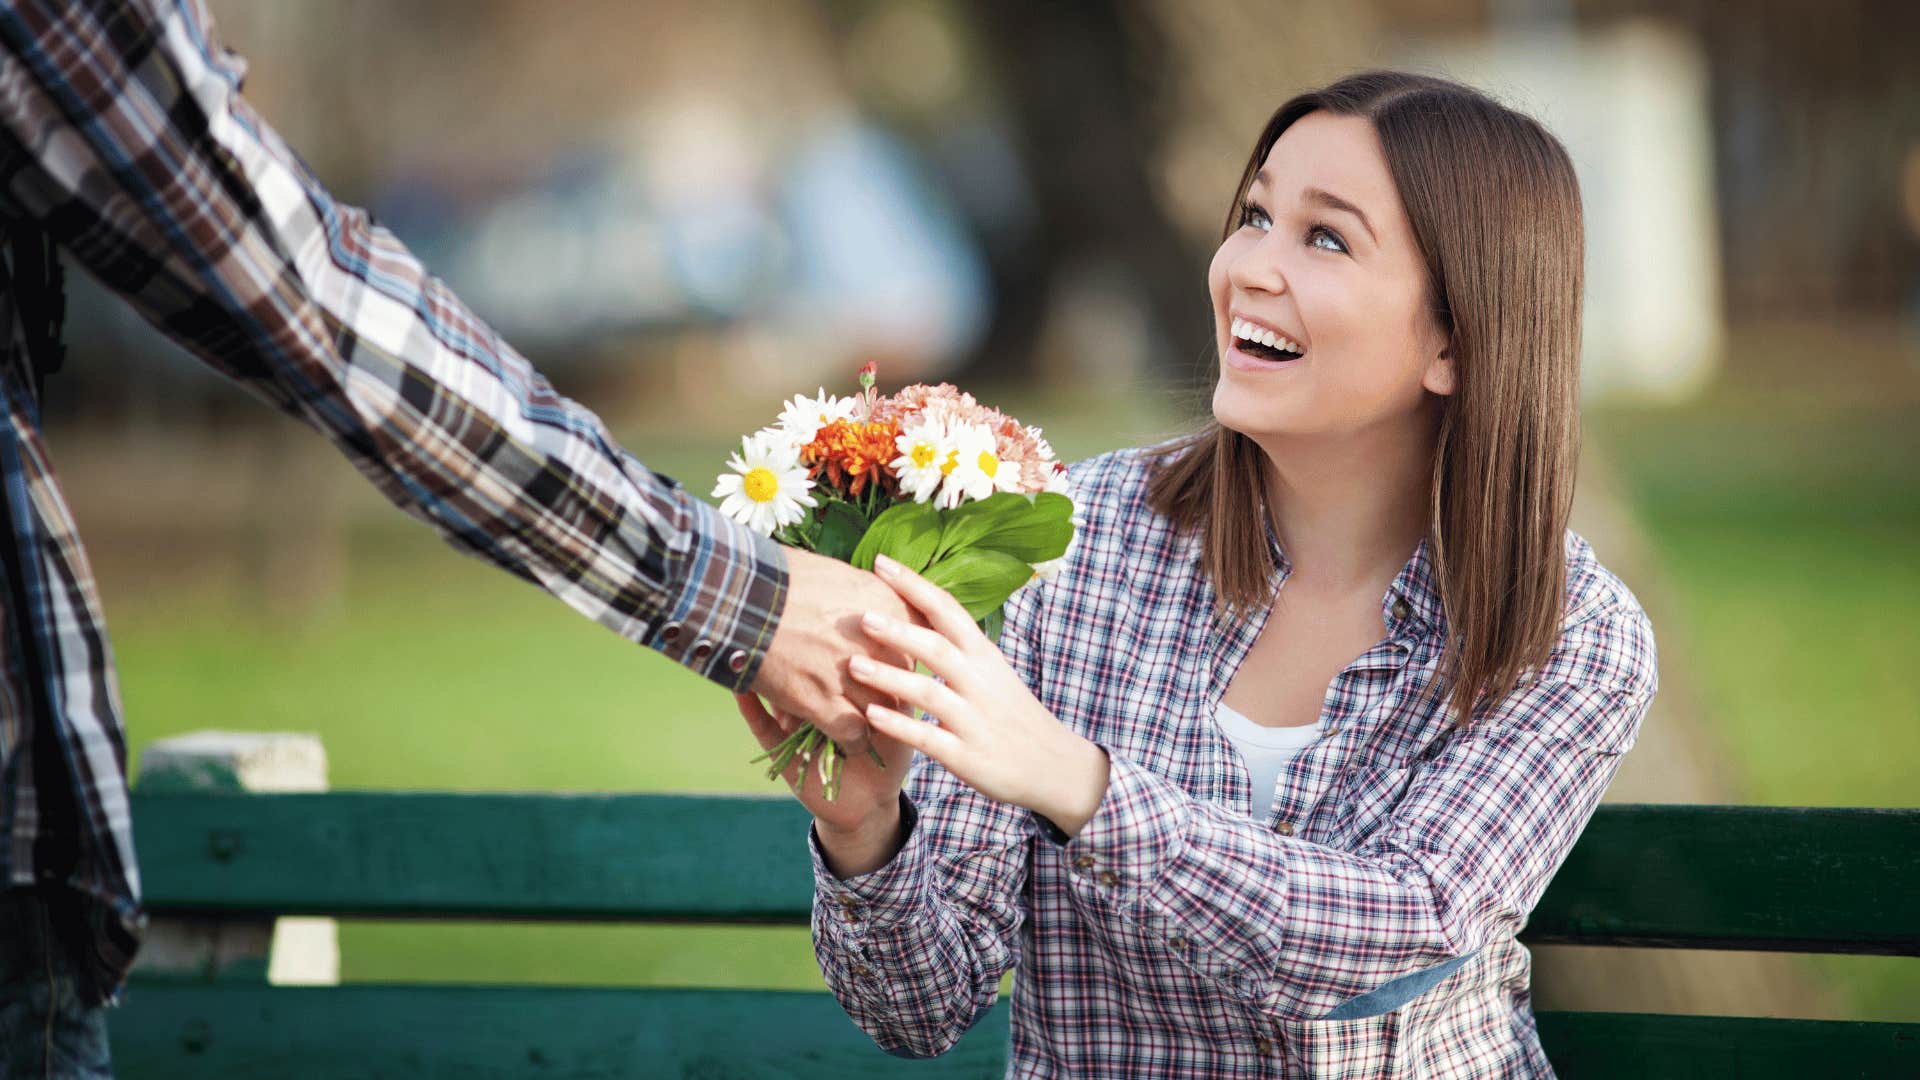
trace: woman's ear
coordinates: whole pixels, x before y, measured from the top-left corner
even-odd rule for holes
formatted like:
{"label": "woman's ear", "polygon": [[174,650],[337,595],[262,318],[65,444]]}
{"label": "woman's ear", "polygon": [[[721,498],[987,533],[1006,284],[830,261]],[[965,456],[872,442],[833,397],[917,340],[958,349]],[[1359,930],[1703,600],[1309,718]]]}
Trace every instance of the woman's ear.
{"label": "woman's ear", "polygon": [[1452,345],[1448,343],[1429,359],[1423,372],[1422,386],[1431,393],[1443,396],[1451,395],[1455,391],[1456,383],[1456,370]]}

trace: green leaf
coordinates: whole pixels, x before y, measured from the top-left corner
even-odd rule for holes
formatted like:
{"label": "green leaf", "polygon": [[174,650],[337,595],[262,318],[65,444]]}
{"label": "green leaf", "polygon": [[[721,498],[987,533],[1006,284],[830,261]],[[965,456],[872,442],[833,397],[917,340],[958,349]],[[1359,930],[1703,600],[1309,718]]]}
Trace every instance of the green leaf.
{"label": "green leaf", "polygon": [[819,554],[842,561],[850,561],[869,527],[869,523],[859,509],[851,503],[835,499],[827,501],[813,549]]}
{"label": "green leaf", "polygon": [[970,548],[951,554],[923,571],[926,579],[951,593],[977,623],[998,610],[1012,593],[1030,580],[1033,572],[1030,565],[1006,553],[984,548]]}
{"label": "green leaf", "polygon": [[916,571],[923,571],[934,557],[941,533],[939,513],[928,503],[907,502],[897,504],[878,516],[862,538],[849,560],[857,569],[872,570],[875,555],[882,552]]}
{"label": "green leaf", "polygon": [[1003,609],[996,609],[978,621],[985,636],[997,646],[1002,632],[1004,622]]}
{"label": "green leaf", "polygon": [[1015,493],[999,492],[983,500],[964,503],[955,508],[941,511],[942,533],[935,557],[936,561],[956,551],[970,546],[1028,508],[1031,504],[1026,497]]}
{"label": "green leaf", "polygon": [[983,548],[998,551],[1032,564],[1061,557],[1073,537],[1072,500],[1055,492],[1029,496],[1003,491],[983,500],[941,512],[942,530],[936,561],[964,549]]}

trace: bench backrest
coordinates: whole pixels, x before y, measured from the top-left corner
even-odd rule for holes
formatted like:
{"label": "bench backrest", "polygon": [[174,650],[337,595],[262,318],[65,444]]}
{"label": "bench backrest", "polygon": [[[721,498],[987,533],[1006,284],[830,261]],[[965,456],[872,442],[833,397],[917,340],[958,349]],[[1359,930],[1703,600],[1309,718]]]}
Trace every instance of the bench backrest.
{"label": "bench backrest", "polygon": [[[806,924],[813,893],[803,845],[807,814],[786,796],[347,794],[141,794],[133,806],[149,904],[156,913],[297,914],[398,918]],[[824,993],[367,986],[303,989],[225,984],[139,986],[115,1023],[115,1052],[125,1076],[288,1075],[271,1067],[300,1061],[299,1076],[741,1075],[987,1075],[1005,1067],[1005,1003],[946,1059],[911,1065],[881,1056]],[[1920,811],[1655,805],[1602,807],[1534,913],[1524,939],[1530,942],[1920,955]],[[1920,1075],[1920,1025],[1542,1012],[1541,1035],[1562,1075]]]}

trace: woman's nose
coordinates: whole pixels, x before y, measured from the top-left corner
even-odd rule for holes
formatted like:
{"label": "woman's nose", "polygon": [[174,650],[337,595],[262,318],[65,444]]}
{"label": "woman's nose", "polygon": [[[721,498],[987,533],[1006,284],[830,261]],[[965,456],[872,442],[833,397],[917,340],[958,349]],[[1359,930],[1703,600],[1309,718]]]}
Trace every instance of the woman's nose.
{"label": "woman's nose", "polygon": [[1233,257],[1228,266],[1228,278],[1233,285],[1243,290],[1279,293],[1287,290],[1286,280],[1273,233],[1267,233],[1256,243],[1246,248]]}

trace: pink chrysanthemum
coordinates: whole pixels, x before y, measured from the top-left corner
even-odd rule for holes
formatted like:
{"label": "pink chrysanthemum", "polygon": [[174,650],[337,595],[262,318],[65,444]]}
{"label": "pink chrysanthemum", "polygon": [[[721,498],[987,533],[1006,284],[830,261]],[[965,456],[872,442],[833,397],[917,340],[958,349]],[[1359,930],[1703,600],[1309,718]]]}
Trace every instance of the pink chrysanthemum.
{"label": "pink chrysanthemum", "polygon": [[1036,428],[1021,425],[1009,418],[996,431],[999,457],[1004,465],[1016,467],[1019,471],[1021,492],[1030,494],[1044,491],[1054,465],[1051,450]]}
{"label": "pink chrysanthemum", "polygon": [[999,461],[1017,470],[1020,492],[1031,494],[1046,490],[1058,467],[1052,449],[1037,428],[1024,425],[996,409],[980,404],[971,394],[945,383],[932,385],[915,383],[878,402],[873,413],[875,420],[897,419],[903,426],[920,417],[940,421],[955,429],[975,425],[993,432]]}

